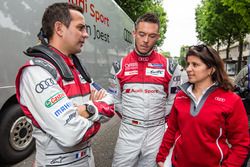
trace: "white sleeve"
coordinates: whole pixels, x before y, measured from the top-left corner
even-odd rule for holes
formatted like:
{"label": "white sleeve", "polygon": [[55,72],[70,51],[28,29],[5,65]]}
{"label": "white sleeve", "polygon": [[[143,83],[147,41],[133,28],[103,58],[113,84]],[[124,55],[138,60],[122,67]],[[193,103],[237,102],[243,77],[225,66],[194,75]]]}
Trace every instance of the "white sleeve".
{"label": "white sleeve", "polygon": [[169,83],[168,93],[167,104],[167,112],[166,114],[168,115],[172,107],[174,100],[174,99],[176,95],[179,90],[178,86],[179,87],[182,84],[186,82],[187,82],[186,72],[181,70],[181,66],[179,65],[177,65],[175,69],[173,74]]}
{"label": "white sleeve", "polygon": [[88,129],[93,123],[82,117],[78,113],[72,102],[68,98],[65,93],[57,83],[49,72],[42,68],[38,66],[32,66],[24,69],[20,80],[20,87],[21,103],[28,108],[34,118],[38,123],[43,131],[50,135],[54,137],[57,142],[63,146],[68,147],[74,146],[80,142]]}
{"label": "white sleeve", "polygon": [[[114,113],[113,112],[113,108],[114,100],[111,94],[109,93],[103,88],[98,84],[96,82],[92,81],[91,86],[91,90],[95,90],[98,91],[102,90],[105,91],[105,96],[101,99],[94,102],[90,101],[89,101],[84,104],[92,105],[95,109],[95,114],[89,118],[87,119],[94,121],[99,121],[100,123],[104,123],[108,121],[113,117]],[[111,114],[112,112],[113,114]]]}

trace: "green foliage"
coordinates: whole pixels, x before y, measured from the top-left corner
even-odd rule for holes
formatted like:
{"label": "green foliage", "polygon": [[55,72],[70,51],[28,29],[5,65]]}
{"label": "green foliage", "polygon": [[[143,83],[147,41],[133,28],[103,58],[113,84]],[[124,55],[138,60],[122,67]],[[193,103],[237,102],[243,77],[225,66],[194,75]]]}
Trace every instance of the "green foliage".
{"label": "green foliage", "polygon": [[221,42],[225,44],[230,44],[234,42],[236,40],[238,40],[242,38],[242,36],[245,36],[248,30],[248,27],[242,16],[233,12],[228,6],[224,6],[221,2],[222,1],[214,0],[204,0],[203,2],[202,0],[202,5],[197,7],[196,12],[196,30],[198,33],[198,38],[202,41],[208,44],[212,45],[217,43],[218,44]]}
{"label": "green foliage", "polygon": [[223,4],[224,5],[230,8],[228,9],[231,10],[236,14],[237,14],[241,15],[248,27],[250,30],[250,0],[237,0],[239,1],[233,0],[220,0]]}
{"label": "green foliage", "polygon": [[184,46],[184,44],[181,48],[180,53],[180,57],[178,58],[178,62],[184,69],[186,67],[186,63],[185,56],[186,58],[187,48],[188,50],[189,46]]}
{"label": "green foliage", "polygon": [[[196,30],[198,34],[198,38],[202,41],[208,44],[212,45],[217,44],[217,48],[221,43],[227,45],[227,56],[228,58],[230,45],[236,41],[239,41],[239,56],[238,67],[240,70],[241,62],[242,50],[243,40],[248,32],[250,34],[249,22],[246,21],[249,20],[249,10],[244,9],[249,7],[249,0],[240,0],[240,2],[236,1],[228,0],[203,0],[201,5],[196,8]],[[241,12],[240,11],[236,12],[236,9],[240,10],[239,6],[243,8]]]}
{"label": "green foliage", "polygon": [[166,33],[168,19],[167,21],[167,15],[162,6],[162,0],[139,0],[141,1],[135,0],[115,0],[118,5],[126,12],[131,19],[135,22],[138,17],[146,13],[147,12],[152,12],[156,14],[159,18],[161,27],[160,29],[160,33],[161,37],[157,43],[157,46],[161,46],[162,45],[165,38],[164,34]]}
{"label": "green foliage", "polygon": [[162,51],[163,52],[159,52],[165,57],[171,57],[170,54],[170,52]]}

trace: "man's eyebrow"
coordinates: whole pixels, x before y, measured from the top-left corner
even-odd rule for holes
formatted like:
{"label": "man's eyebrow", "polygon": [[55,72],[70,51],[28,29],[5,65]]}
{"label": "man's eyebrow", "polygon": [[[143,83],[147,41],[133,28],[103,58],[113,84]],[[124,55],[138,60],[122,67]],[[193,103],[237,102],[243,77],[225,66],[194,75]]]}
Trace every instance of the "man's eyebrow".
{"label": "man's eyebrow", "polygon": [[77,27],[82,28],[86,28],[86,24],[78,24]]}
{"label": "man's eyebrow", "polygon": [[82,23],[78,24],[79,26],[86,27],[86,24],[83,24]]}
{"label": "man's eyebrow", "polygon": [[160,33],[147,33],[143,31],[138,31],[138,33],[142,33],[150,35],[158,35]]}

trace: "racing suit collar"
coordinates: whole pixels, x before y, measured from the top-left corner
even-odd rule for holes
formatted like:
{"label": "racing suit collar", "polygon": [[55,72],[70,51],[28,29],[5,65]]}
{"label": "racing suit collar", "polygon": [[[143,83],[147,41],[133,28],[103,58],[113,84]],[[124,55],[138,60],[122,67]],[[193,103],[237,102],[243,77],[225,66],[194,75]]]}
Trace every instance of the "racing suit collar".
{"label": "racing suit collar", "polygon": [[153,48],[149,53],[148,51],[147,56],[144,55],[143,57],[136,49],[136,47],[134,50],[134,54],[136,58],[139,62],[147,62],[151,60],[152,60],[154,52],[155,52]]}
{"label": "racing suit collar", "polygon": [[136,47],[134,48],[136,49],[134,49],[138,56],[145,57],[150,56],[152,52],[154,49],[154,47],[148,52],[144,54],[138,51]]}
{"label": "racing suit collar", "polygon": [[50,45],[49,44],[49,48],[50,48],[55,52],[62,57],[68,66],[73,67],[74,65],[72,60],[71,57],[65,55],[60,51],[56,48]]}

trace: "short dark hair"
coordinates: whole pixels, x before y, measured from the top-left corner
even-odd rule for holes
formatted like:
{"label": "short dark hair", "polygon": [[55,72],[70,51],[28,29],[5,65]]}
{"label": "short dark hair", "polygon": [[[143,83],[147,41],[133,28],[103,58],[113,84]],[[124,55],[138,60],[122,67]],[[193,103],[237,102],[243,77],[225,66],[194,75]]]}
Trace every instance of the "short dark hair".
{"label": "short dark hair", "polygon": [[54,29],[54,26],[55,22],[59,21],[63,23],[68,28],[72,19],[69,10],[75,10],[81,12],[79,13],[83,13],[83,9],[79,6],[73,4],[65,3],[55,3],[51,5],[45,10],[45,11],[42,18],[42,30],[45,36],[49,39],[52,37]]}
{"label": "short dark hair", "polygon": [[145,13],[145,14],[141,16],[136,20],[135,25],[135,29],[137,29],[138,24],[141,22],[145,22],[154,23],[158,25],[158,31],[160,28],[160,23],[159,19],[156,14],[152,13]]}
{"label": "short dark hair", "polygon": [[186,61],[189,55],[190,56],[196,56],[200,58],[203,63],[207,65],[208,68],[214,67],[215,68],[215,72],[212,74],[212,78],[213,82],[218,82],[219,86],[223,88],[225,90],[233,90],[234,87],[227,74],[224,67],[224,63],[222,59],[220,57],[217,51],[211,47],[207,45],[203,44],[199,45],[195,45],[190,47],[189,48],[186,55]]}

